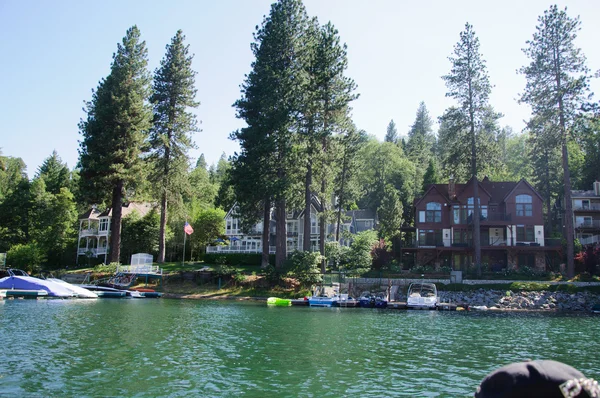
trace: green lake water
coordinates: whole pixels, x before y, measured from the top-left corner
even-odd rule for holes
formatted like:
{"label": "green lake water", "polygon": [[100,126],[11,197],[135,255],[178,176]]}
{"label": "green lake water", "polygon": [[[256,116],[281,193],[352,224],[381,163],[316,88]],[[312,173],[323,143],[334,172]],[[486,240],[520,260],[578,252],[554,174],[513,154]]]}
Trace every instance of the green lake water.
{"label": "green lake water", "polygon": [[565,314],[448,312],[292,307],[269,307],[263,302],[172,300],[101,300],[0,300],[0,396],[22,397],[106,397],[343,397],[435,396],[454,397],[471,396],[482,378],[493,369],[510,362],[528,359],[554,359],[571,364],[589,377],[600,378],[600,316]]}

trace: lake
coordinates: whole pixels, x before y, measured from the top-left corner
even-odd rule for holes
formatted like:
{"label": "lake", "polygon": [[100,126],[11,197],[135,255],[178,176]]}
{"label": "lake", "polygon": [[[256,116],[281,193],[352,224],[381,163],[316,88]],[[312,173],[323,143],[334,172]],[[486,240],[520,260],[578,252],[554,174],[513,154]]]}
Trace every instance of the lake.
{"label": "lake", "polygon": [[600,378],[600,316],[572,314],[451,312],[292,307],[269,307],[263,302],[174,300],[164,299],[152,300],[101,299],[91,300],[0,300],[0,396],[63,396],[80,397],[111,396],[142,397],[303,397],[472,396],[478,384],[488,372],[507,363],[528,359],[555,359],[576,367],[589,377]]}

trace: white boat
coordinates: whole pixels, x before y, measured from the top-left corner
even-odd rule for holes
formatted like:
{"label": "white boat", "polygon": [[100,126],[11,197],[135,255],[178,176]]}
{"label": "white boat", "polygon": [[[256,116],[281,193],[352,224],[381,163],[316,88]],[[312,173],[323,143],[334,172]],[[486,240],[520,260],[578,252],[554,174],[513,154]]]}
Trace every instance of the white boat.
{"label": "white boat", "polygon": [[60,279],[56,278],[49,278],[45,279],[59,284],[70,290],[74,293],[77,298],[98,298],[99,296],[95,293],[89,290],[79,286],[74,285]]}
{"label": "white boat", "polygon": [[436,285],[432,283],[419,282],[415,283],[412,283],[409,287],[407,295],[407,308],[412,309],[435,309],[438,301]]}

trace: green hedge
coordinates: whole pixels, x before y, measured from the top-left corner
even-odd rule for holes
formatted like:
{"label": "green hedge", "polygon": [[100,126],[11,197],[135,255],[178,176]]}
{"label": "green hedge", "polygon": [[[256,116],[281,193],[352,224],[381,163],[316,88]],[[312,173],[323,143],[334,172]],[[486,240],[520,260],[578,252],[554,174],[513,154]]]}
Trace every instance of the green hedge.
{"label": "green hedge", "polygon": [[[255,265],[260,266],[261,262],[262,254],[234,253],[223,254],[219,253],[206,253],[204,256],[204,263],[209,264],[218,264],[235,266],[246,265]],[[273,265],[275,264],[275,255],[269,255],[269,263]]]}

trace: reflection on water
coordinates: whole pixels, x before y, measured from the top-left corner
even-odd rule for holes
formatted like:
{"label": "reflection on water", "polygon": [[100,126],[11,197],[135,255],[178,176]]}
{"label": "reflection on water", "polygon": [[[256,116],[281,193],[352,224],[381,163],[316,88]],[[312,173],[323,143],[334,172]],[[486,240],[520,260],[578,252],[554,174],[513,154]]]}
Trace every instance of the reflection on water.
{"label": "reflection on water", "polygon": [[493,313],[475,313],[288,307],[267,307],[264,303],[158,300],[9,300],[0,305],[0,335],[4,344],[0,354],[0,392],[13,396],[49,396],[59,394],[67,396],[283,396],[470,396],[487,372],[507,363],[527,359],[550,358],[571,364],[592,378],[600,375],[598,317],[578,315]]}

